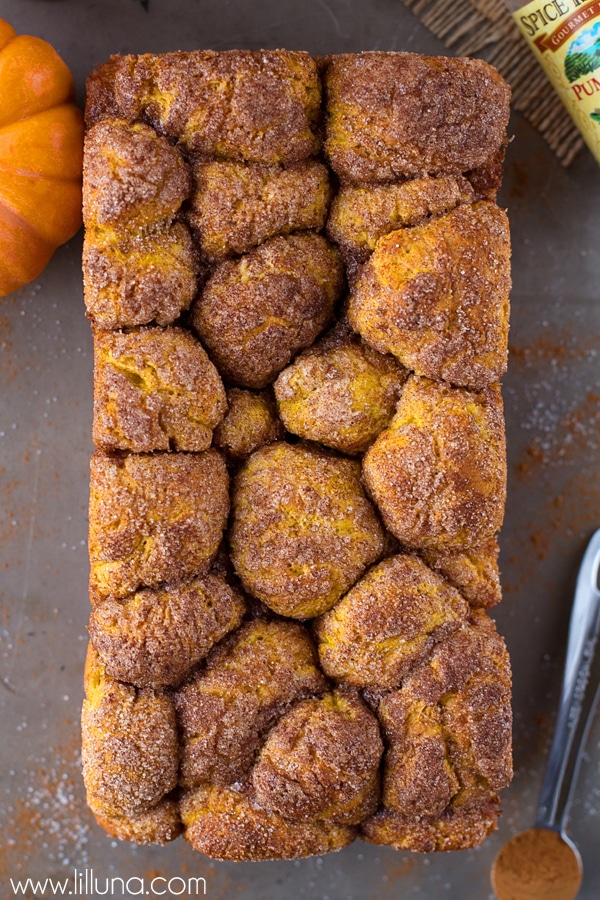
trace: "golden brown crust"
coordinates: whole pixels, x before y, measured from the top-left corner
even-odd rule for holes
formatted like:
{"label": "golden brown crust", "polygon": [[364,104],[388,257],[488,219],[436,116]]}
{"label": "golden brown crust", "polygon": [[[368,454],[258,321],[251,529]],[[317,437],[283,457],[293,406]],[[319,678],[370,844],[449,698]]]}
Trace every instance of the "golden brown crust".
{"label": "golden brown crust", "polygon": [[144,589],[119,601],[110,597],[95,606],[92,611],[89,626],[91,642],[111,676],[139,687],[159,688],[179,684],[196,664],[206,657],[211,648],[229,632],[239,626],[245,610],[245,604],[240,594],[219,575],[210,574],[183,584],[170,585],[158,590]]}
{"label": "golden brown crust", "polygon": [[90,804],[94,812],[107,818],[137,816],[157,805],[177,784],[179,749],[175,713],[171,699],[164,694],[151,690],[140,690],[112,679],[107,674],[91,645],[86,663],[85,689],[86,693],[82,711],[82,754],[83,776]]}
{"label": "golden brown crust", "polygon": [[223,417],[227,407],[225,391],[219,375],[198,340],[183,328],[142,328],[130,333],[98,332],[94,338],[94,409],[93,438],[96,445],[105,450],[132,450],[138,452],[157,450],[203,451],[210,448],[213,430]]}
{"label": "golden brown crust", "polygon": [[[156,844],[163,845],[177,838],[183,832],[183,825],[181,821],[178,801],[171,799],[164,799],[151,809],[135,816],[108,817],[99,812],[94,814],[97,822],[110,836],[142,845],[149,844]],[[88,798],[90,808],[94,809],[92,798]]]}
{"label": "golden brown crust", "polygon": [[191,181],[188,169],[179,150],[144,123],[128,123],[119,119],[110,119],[97,123],[86,135],[83,196],[84,221],[86,228],[83,259],[85,300],[88,314],[96,326],[109,329],[144,324],[156,320],[158,324],[169,324],[188,308],[196,291],[196,276],[199,270],[197,254],[186,226],[173,220],[190,191]]}
{"label": "golden brown crust", "polygon": [[351,296],[348,311],[350,324],[370,344],[383,353],[393,353],[403,365],[420,375],[479,390],[499,380],[505,371],[507,362],[510,277],[510,243],[507,217],[503,211],[487,201],[471,206],[461,206],[447,215],[420,226],[392,232],[378,241],[375,251],[359,275]]}
{"label": "golden brown crust", "polygon": [[219,547],[229,510],[228,477],[224,461],[217,451],[209,450],[199,454],[169,454],[108,456],[96,451],[91,462],[89,547],[91,564],[90,590],[93,600],[106,597],[123,598],[142,587],[157,587],[164,582],[177,582],[206,573]]}
{"label": "golden brown crust", "polygon": [[112,55],[108,61],[95,68],[87,77],[86,84],[85,119],[86,130],[90,129],[96,123],[104,119],[120,118],[121,112],[114,96],[114,79],[121,63],[122,56]]}
{"label": "golden brown crust", "polygon": [[265,391],[258,393],[231,387],[227,392],[228,411],[220,425],[215,429],[214,438],[215,445],[221,449],[230,460],[243,460],[260,447],[278,440],[283,437],[284,429],[278,418],[276,405],[270,394]]}
{"label": "golden brown crust", "polygon": [[[86,110],[84,283],[87,310],[95,332],[95,441],[90,502],[91,636],[83,717],[85,778],[90,808],[110,835],[140,843],[165,843],[183,830],[194,848],[221,859],[291,859],[341,848],[353,840],[360,825],[367,840],[418,851],[475,846],[496,824],[499,790],[510,780],[510,674],[503,644],[480,609],[499,600],[496,530],[502,519],[506,471],[499,379],[505,367],[509,249],[506,219],[492,203],[500,183],[509,89],[486,63],[397,53],[347,54],[319,62],[294,51],[197,52],[114,57],[90,75]],[[327,225],[342,254],[322,236],[333,188],[325,165],[314,158],[321,145],[321,76],[327,85],[327,152],[342,184]],[[315,347],[312,343],[332,320],[345,283],[342,256],[354,296],[340,303],[339,322]],[[364,479],[392,532],[384,530],[360,483],[361,463],[344,457],[365,453]],[[230,505],[226,461],[236,475],[230,549],[223,535]],[[311,629],[273,614],[295,618],[320,617]],[[189,329],[201,335],[208,357]]]}
{"label": "golden brown crust", "polygon": [[316,133],[320,111],[321,91],[315,63],[307,53],[290,51],[234,51],[198,51],[121,57],[114,75],[114,97],[124,117],[131,120],[143,117],[162,133],[201,155],[269,164],[298,162],[318,152],[320,142]]}
{"label": "golden brown crust", "polygon": [[510,666],[504,642],[497,634],[493,622],[481,611],[475,611],[463,627],[436,645],[429,659],[410,674],[400,689],[383,698],[378,710],[387,748],[384,761],[383,794],[384,809],[364,826],[368,839],[412,849],[450,849],[477,845],[494,826],[497,815],[497,792],[508,785],[512,776],[510,690],[511,684]]}
{"label": "golden brown crust", "polygon": [[363,478],[382,515],[385,524],[402,543],[410,547],[460,551],[479,546],[493,537],[502,524],[506,492],[506,455],[502,398],[499,386],[495,385],[478,394],[412,375],[405,384],[397,412],[388,429],[380,435],[363,459]]}
{"label": "golden brown crust", "polygon": [[503,144],[509,117],[510,89],[494,68],[479,59],[431,57],[408,53],[367,52],[358,54],[341,54],[329,58],[324,77],[328,118],[325,148],[331,165],[342,181],[355,183],[392,181],[407,175],[465,172],[483,164]]}
{"label": "golden brown crust", "polygon": [[271,239],[239,260],[224,262],[217,266],[192,308],[191,321],[224,378],[242,387],[263,388],[271,382],[297,352],[310,344],[332,317],[334,305],[342,290],[344,281],[343,266],[337,250],[319,235],[310,232]]}
{"label": "golden brown crust", "polygon": [[279,375],[274,387],[281,419],[289,431],[306,439],[319,442],[343,453],[354,455],[365,451],[389,422],[393,414],[407,373],[391,356],[383,356],[363,343],[345,327],[338,325],[321,341],[303,353]]}
{"label": "golden brown crust", "polygon": [[277,612],[295,618],[311,618],[329,609],[383,551],[384,536],[374,510],[360,486],[358,463],[337,457],[315,446],[278,442],[255,452],[237,474],[233,491],[233,520],[230,534],[231,558],[246,590]]}
{"label": "golden brown crust", "polygon": [[86,228],[118,228],[122,230],[147,227],[160,222],[172,220],[191,191],[191,177],[180,151],[148,125],[115,119],[102,121],[87,131],[85,140],[84,185],[83,215]]}
{"label": "golden brown crust", "polygon": [[188,788],[207,782],[224,785],[237,781],[247,774],[255,758],[262,737],[281,716],[293,701],[318,694],[326,690],[327,684],[316,663],[316,654],[307,631],[297,623],[258,619],[245,625],[218,646],[208,657],[206,667],[176,693],[175,700],[182,739],[181,783]]}
{"label": "golden brown crust", "polygon": [[195,182],[187,218],[194,231],[203,254],[213,263],[226,257],[247,252],[264,241],[277,235],[285,235],[294,231],[324,228],[331,194],[328,170],[322,163],[312,160],[293,164],[287,167],[252,165],[230,161],[212,161],[198,160],[193,168]]}
{"label": "golden brown crust", "polygon": [[185,836],[195,849],[213,858],[224,860],[252,860],[295,859],[340,850],[354,840],[356,833],[354,828],[326,821],[292,822],[262,808],[254,800],[251,793],[241,789],[205,785],[183,797],[181,807],[182,817],[185,827]]}
{"label": "golden brown crust", "polygon": [[361,828],[361,836],[371,843],[390,846],[396,850],[408,850],[422,852],[447,851],[470,849],[481,845],[496,828],[500,810],[499,797],[482,788],[475,796],[462,803],[456,802],[450,806],[439,816],[428,817],[403,816],[387,808],[382,808],[372,817],[364,822]]}
{"label": "golden brown crust", "polygon": [[446,578],[467,600],[474,608],[489,608],[497,604],[502,598],[498,563],[499,547],[497,538],[494,537],[479,547],[469,548],[462,552],[450,552],[431,549],[422,550],[421,554],[428,565]]}
{"label": "golden brown crust", "polygon": [[327,675],[344,683],[376,690],[388,690],[397,687],[414,666],[427,657],[436,643],[460,628],[468,612],[468,605],[447,582],[431,570],[416,555],[398,554],[374,566],[332,609],[318,620],[315,625],[320,662]]}
{"label": "golden brown crust", "polygon": [[104,233],[85,232],[83,252],[84,291],[87,314],[96,328],[113,329],[142,325],[155,322],[159,325],[171,324],[189,307],[197,290],[198,258],[188,229],[182,222],[176,221],[169,225],[161,225],[151,230],[129,236],[125,233],[122,240],[117,240]]}
{"label": "golden brown crust", "polygon": [[397,229],[422,224],[426,219],[448,213],[460,204],[474,202],[475,195],[470,183],[462,176],[442,175],[437,177],[418,178],[394,184],[358,186],[343,185],[333,200],[327,226],[327,233],[332,240],[339,244],[349,262],[364,263],[376,247],[379,238]]}
{"label": "golden brown crust", "polygon": [[495,202],[498,192],[502,186],[503,174],[503,169],[507,146],[506,140],[501,147],[484,163],[466,173],[466,177],[472,186],[475,193],[476,199],[485,199]]}
{"label": "golden brown crust", "polygon": [[258,805],[293,821],[309,821],[316,818],[349,825],[358,824],[378,807],[379,765],[383,750],[377,719],[355,694],[338,690],[319,699],[304,701],[295,705],[270,732],[252,773],[252,783]]}

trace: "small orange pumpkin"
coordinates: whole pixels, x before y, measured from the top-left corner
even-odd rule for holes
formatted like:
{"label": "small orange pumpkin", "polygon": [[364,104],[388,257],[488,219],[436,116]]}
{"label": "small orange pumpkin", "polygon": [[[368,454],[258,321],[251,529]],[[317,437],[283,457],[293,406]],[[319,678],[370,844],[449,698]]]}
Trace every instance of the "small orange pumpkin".
{"label": "small orange pumpkin", "polygon": [[39,275],[58,246],[73,236],[81,225],[81,187],[83,140],[83,115],[74,103],[74,82],[70,70],[48,42],[32,36],[18,36],[7,22],[0,18],[0,296],[6,295]]}

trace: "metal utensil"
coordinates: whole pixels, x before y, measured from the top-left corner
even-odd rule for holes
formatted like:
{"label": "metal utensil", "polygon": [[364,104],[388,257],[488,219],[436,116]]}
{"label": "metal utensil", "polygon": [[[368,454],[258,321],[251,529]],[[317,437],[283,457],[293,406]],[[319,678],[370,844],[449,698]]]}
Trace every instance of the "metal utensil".
{"label": "metal utensil", "polygon": [[[502,847],[492,866],[492,885],[499,900],[533,900],[539,896],[540,900],[573,900],[578,891],[582,875],[582,861],[576,846],[566,834],[568,812],[595,706],[600,694],[600,654],[594,655],[600,628],[600,529],[592,535],[581,562],[571,614],[562,689],[554,735],[546,767],[533,828],[516,835]],[[550,864],[542,865],[539,855],[542,850],[555,852]],[[521,872],[522,888],[516,887],[515,872]],[[556,838],[544,834],[544,830],[554,832]]]}

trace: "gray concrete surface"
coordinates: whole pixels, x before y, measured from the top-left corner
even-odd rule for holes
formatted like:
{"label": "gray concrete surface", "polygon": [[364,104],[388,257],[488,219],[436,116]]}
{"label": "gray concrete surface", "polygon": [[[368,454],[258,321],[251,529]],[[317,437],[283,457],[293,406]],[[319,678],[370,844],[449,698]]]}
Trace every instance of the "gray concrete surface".
{"label": "gray concrete surface", "polygon": [[[587,537],[600,523],[600,257],[599,248],[600,171],[586,150],[568,171],[561,168],[536,133],[519,117],[514,118],[502,200],[510,212],[514,243],[514,280],[510,371],[504,382],[509,444],[510,488],[506,522],[501,539],[505,601],[493,614],[511,650],[514,669],[515,749],[516,778],[505,798],[500,830],[477,852],[418,856],[357,843],[339,854],[295,863],[230,864],[209,862],[180,840],[165,848],[138,848],[113,842],[95,824],[85,805],[80,777],[78,724],[88,608],[87,595],[86,516],[91,419],[92,356],[90,331],[84,316],[80,270],[81,236],[60,249],[40,279],[0,302],[0,875],[1,896],[12,897],[10,878],[67,876],[88,866],[100,877],[203,876],[210,900],[290,900],[384,900],[407,897],[483,900],[490,897],[489,868],[501,841],[531,822],[559,688],[567,622],[577,564]],[[375,48],[443,52],[443,48],[397,0],[255,0],[254,4],[233,0],[149,0],[147,11],[137,0],[1,0],[0,13],[18,29],[51,40],[74,71],[81,102],[87,72],[114,52],[161,51],[199,47],[302,48],[317,54]],[[600,897],[600,721],[595,721],[573,807],[571,832],[581,849],[586,870],[580,900]]]}

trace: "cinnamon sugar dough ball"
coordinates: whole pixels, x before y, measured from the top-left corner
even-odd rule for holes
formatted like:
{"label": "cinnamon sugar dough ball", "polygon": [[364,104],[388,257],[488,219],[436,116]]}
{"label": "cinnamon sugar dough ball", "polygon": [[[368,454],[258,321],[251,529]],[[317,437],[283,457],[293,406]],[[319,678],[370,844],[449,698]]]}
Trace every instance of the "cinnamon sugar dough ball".
{"label": "cinnamon sugar dough ball", "polygon": [[103,228],[129,232],[165,221],[171,221],[191,191],[191,175],[180,151],[148,125],[140,122],[130,124],[123,120],[115,119],[102,121],[88,130],[85,141],[83,214],[86,228]]}
{"label": "cinnamon sugar dough ball", "polygon": [[474,611],[460,629],[436,645],[431,654],[403,683],[400,689],[384,696],[378,709],[386,746],[383,770],[383,808],[362,825],[367,840],[401,849],[424,851],[459,849],[479,845],[495,827],[499,811],[498,792],[509,784],[512,777],[511,726],[511,673],[507,651],[492,622],[483,611]]}
{"label": "cinnamon sugar dough ball", "polygon": [[478,390],[498,381],[505,371],[507,362],[510,277],[510,239],[506,214],[493,204],[483,201],[472,206],[461,205],[447,215],[416,227],[392,232],[378,241],[375,251],[359,275],[350,298],[348,313],[350,324],[370,344],[382,353],[393,353],[403,365],[421,375]]}
{"label": "cinnamon sugar dough ball", "polygon": [[105,450],[131,450],[138,452],[157,450],[202,451],[210,448],[213,429],[222,419],[227,407],[224,387],[217,371],[197,339],[182,328],[142,328],[134,332],[124,333],[99,332],[94,337],[94,413],[93,436],[95,444]]}
{"label": "cinnamon sugar dough ball", "polygon": [[255,452],[236,475],[232,497],[233,519],[230,535],[231,556],[236,570],[246,590],[276,612],[295,618],[310,618],[326,611],[349,589],[367,567],[380,556],[384,548],[384,534],[373,508],[365,496],[360,483],[360,465],[356,462],[335,456],[315,446],[278,442]]}
{"label": "cinnamon sugar dough ball", "polygon": [[90,646],[86,663],[85,680],[85,699],[82,712],[82,759],[84,780],[90,804],[94,811],[105,817],[135,816],[148,811],[176,786],[179,756],[178,736],[172,700],[164,694],[151,690],[139,690],[109,677],[95,652]]}
{"label": "cinnamon sugar dough ball", "polygon": [[191,681],[180,689],[175,696],[179,727],[182,735],[182,757],[180,779],[184,787],[193,787],[208,781],[217,784],[229,784],[244,777],[249,772],[264,736],[294,701],[320,694],[326,690],[327,683],[316,662],[316,653],[308,632],[298,623],[257,619],[248,623],[227,638],[209,654],[205,669],[200,670]]}
{"label": "cinnamon sugar dough ball", "polygon": [[339,244],[345,256],[355,262],[364,263],[375,248],[379,239],[392,231],[419,224],[428,218],[447,213],[462,203],[472,203],[475,197],[473,189],[467,179],[461,176],[442,175],[437,177],[418,178],[394,184],[357,186],[349,185],[342,186],[332,203],[327,225],[327,233],[332,240]]}
{"label": "cinnamon sugar dough ball", "polygon": [[397,687],[412,668],[427,657],[434,644],[461,626],[468,613],[468,605],[458,592],[415,555],[401,554],[387,559],[375,566],[328,612],[316,621],[319,657],[325,673],[338,681],[359,687],[387,690]]}
{"label": "cinnamon sugar dough ball", "polygon": [[502,397],[498,384],[477,394],[411,375],[404,386],[398,409],[388,429],[382,432],[363,459],[363,475],[366,486],[377,505],[388,528],[407,547],[462,551],[484,544],[500,529],[503,520],[506,491],[506,454]]}
{"label": "cinnamon sugar dough ball", "polygon": [[185,836],[194,849],[215,859],[253,861],[303,858],[339,850],[351,843],[357,834],[355,828],[327,821],[294,822],[261,807],[248,787],[232,787],[204,785],[182,797],[181,812],[185,828]]}
{"label": "cinnamon sugar dough ball", "polygon": [[425,853],[439,851],[470,850],[481,845],[496,830],[500,811],[499,795],[481,786],[459,794],[456,799],[447,806],[440,815],[402,815],[385,806],[361,824],[360,835],[362,839],[373,844],[389,846],[396,850],[407,850]]}
{"label": "cinnamon sugar dough ball", "polygon": [[394,412],[406,374],[391,356],[383,356],[362,343],[360,339],[343,326],[337,326],[320,342],[303,353],[279,375],[274,387],[280,415],[288,431],[350,455],[364,452],[389,422]]}
{"label": "cinnamon sugar dough ball", "polygon": [[499,545],[496,537],[492,537],[481,545],[456,552],[432,549],[421,550],[421,555],[427,564],[451,583],[474,608],[489,608],[500,602],[502,595],[498,563]]}
{"label": "cinnamon sugar dough ball", "polygon": [[159,325],[168,325],[189,307],[197,290],[197,276],[200,270],[197,254],[190,234],[184,222],[176,221],[170,224],[162,223],[149,230],[130,233],[125,229],[114,232],[86,230],[83,252],[84,291],[87,314],[96,328],[117,329],[155,322]]}
{"label": "cinnamon sugar dough ball", "polygon": [[215,262],[232,255],[244,253],[274,236],[301,230],[324,228],[331,194],[328,171],[322,163],[312,160],[296,163],[286,167],[253,165],[230,161],[211,161],[199,160],[193,170],[195,182],[187,218],[196,235],[203,253],[211,261]]}
{"label": "cinnamon sugar dough ball", "polygon": [[219,575],[211,573],[182,584],[169,585],[155,590],[143,589],[120,600],[110,597],[93,607],[88,630],[93,645],[111,677],[142,687],[156,688],[178,684],[198,662],[205,658],[211,648],[229,632],[238,627],[245,612],[243,597]]}
{"label": "cinnamon sugar dough ball", "polygon": [[190,174],[181,154],[168,140],[143,123],[128,123],[119,119],[109,119],[93,126],[86,135],[83,196],[84,221],[86,228],[83,257],[85,299],[88,315],[98,328],[112,329],[149,323],[168,324],[189,306],[196,291],[196,279],[199,269],[197,256],[187,226],[174,219],[191,188]]}
{"label": "cinnamon sugar dough ball", "polygon": [[186,148],[204,156],[269,164],[296,162],[314,155],[320,146],[317,130],[320,118],[321,92],[316,63],[307,52],[281,50],[237,51],[198,51],[122,57],[114,73],[114,101],[127,119],[144,118],[168,137],[176,140]]}
{"label": "cinnamon sugar dough ball", "polygon": [[284,429],[278,418],[276,404],[268,392],[256,392],[235,388],[227,390],[228,412],[214,433],[214,442],[231,460],[244,459],[261,446],[271,443],[283,437]]}
{"label": "cinnamon sugar dough ball", "polygon": [[368,52],[357,54],[340,54],[328,58],[324,81],[326,95],[327,133],[325,148],[332,167],[341,180],[354,183],[394,181],[403,176],[443,173],[463,173],[487,162],[504,143],[510,111],[510,88],[493,67],[479,59],[432,57],[409,53]]}
{"label": "cinnamon sugar dough ball", "polygon": [[193,305],[191,316],[192,323],[224,378],[241,387],[265,388],[298,351],[311,344],[332,317],[334,305],[342,290],[344,282],[343,266],[338,251],[318,234],[304,233],[271,239],[239,260],[222,262],[216,269]]}
{"label": "cinnamon sugar dough ball", "polygon": [[337,690],[318,699],[307,700],[295,705],[270,732],[253,769],[252,782],[258,803],[263,807],[293,821],[305,821],[317,818],[350,825],[357,824],[377,808],[379,796],[379,765],[383,750],[377,719],[367,708],[356,693]]}
{"label": "cinnamon sugar dough ball", "polygon": [[158,587],[163,583],[183,581],[206,573],[219,548],[229,511],[228,476],[224,460],[218,452],[212,449],[200,454],[139,454],[108,456],[96,451],[91,462],[89,547],[91,568],[90,575],[90,596],[94,602],[108,596],[123,598],[143,587]]}
{"label": "cinnamon sugar dough ball", "polygon": [[120,840],[129,841],[140,845],[153,844],[163,845],[175,839],[181,834],[183,827],[179,810],[179,803],[174,799],[166,798],[147,811],[137,815],[109,817],[94,809],[92,798],[88,798],[88,803],[94,813],[97,823],[110,835]]}

